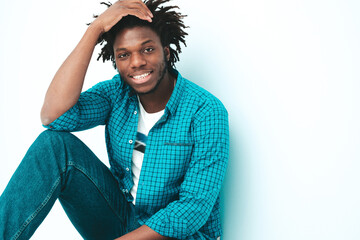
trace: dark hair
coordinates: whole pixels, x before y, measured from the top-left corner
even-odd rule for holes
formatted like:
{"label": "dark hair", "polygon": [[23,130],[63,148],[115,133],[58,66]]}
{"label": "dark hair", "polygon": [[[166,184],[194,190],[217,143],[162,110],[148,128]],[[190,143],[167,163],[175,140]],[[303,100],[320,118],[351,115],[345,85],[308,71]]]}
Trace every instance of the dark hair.
{"label": "dark hair", "polygon": [[[100,36],[97,44],[104,45],[101,50],[97,59],[98,61],[101,57],[103,61],[112,60],[114,68],[116,68],[113,47],[116,35],[123,29],[141,26],[149,27],[158,34],[163,47],[169,46],[170,54],[169,60],[167,64],[169,69],[175,68],[175,62],[179,61],[178,53],[181,53],[181,48],[180,43],[183,43],[186,47],[185,37],[187,34],[184,30],[186,27],[182,20],[185,16],[173,10],[180,7],[176,6],[159,6],[162,4],[171,1],[169,0],[145,0],[144,2],[153,15],[152,22],[149,22],[130,15],[124,17],[115,25],[111,29]],[[113,4],[101,2],[109,7]],[[176,49],[172,49],[171,45],[175,45]]]}

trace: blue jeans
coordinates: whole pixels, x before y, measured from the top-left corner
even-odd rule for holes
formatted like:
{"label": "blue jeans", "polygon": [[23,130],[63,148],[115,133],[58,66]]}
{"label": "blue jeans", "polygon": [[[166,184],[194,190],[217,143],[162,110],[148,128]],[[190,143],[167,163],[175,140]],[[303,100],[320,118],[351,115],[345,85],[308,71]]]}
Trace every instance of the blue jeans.
{"label": "blue jeans", "polygon": [[29,239],[44,219],[57,199],[58,199],[72,223],[84,239],[114,239],[139,226],[134,217],[135,210],[133,204],[127,202],[114,177],[108,168],[97,158],[87,146],[72,134],[65,132],[57,132],[47,130],[42,133],[32,145],[14,174],[0,198],[0,240]]}

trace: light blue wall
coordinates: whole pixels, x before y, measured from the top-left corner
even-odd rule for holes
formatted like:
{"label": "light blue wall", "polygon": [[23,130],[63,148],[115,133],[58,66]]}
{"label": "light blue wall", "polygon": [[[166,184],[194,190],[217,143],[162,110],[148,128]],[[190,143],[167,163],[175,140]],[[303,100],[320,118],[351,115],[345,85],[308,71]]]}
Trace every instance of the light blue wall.
{"label": "light blue wall", "polygon": [[[330,1],[314,0],[297,1],[291,0],[216,1],[212,0],[174,0],[188,16],[185,23],[189,26],[188,47],[184,49],[178,67],[182,75],[207,89],[223,101],[229,112],[231,133],[231,156],[223,193],[224,240],[317,240],[360,239],[360,207],[360,192],[358,188],[360,164],[360,112],[359,108],[360,76],[359,66],[360,62],[360,2],[348,0],[334,0]],[[0,40],[0,147],[1,154],[0,185],[1,192],[36,135],[42,130],[38,116],[45,91],[54,73],[82,35],[95,9],[99,12],[98,1],[58,1],[23,0],[3,3],[0,12],[1,35]],[[53,234],[51,239],[75,239],[79,237],[57,204],[36,234],[33,239],[49,239],[49,234]],[[92,61],[85,85],[85,89],[105,78],[110,78],[114,73],[110,66]],[[104,141],[98,142],[103,134],[103,128],[79,134],[102,159],[106,160]],[[22,31],[13,31],[22,27]]]}

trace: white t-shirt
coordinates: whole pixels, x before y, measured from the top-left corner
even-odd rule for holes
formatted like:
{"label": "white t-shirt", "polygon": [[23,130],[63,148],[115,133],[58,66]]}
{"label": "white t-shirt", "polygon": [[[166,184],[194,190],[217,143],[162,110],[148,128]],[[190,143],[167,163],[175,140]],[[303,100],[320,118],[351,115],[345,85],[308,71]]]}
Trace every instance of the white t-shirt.
{"label": "white t-shirt", "polygon": [[139,109],[140,109],[138,122],[138,126],[136,140],[133,152],[132,161],[132,174],[134,185],[130,192],[134,199],[133,203],[135,206],[137,192],[141,169],[144,157],[146,145],[147,138],[148,134],[151,129],[161,117],[164,112],[164,110],[154,113],[147,113],[143,107],[138,97],[139,103]]}

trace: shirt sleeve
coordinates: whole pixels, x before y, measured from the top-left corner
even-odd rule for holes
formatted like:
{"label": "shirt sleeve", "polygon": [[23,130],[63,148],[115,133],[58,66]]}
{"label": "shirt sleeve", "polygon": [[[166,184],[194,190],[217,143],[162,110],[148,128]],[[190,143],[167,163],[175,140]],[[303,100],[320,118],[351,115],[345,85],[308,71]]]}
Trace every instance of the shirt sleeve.
{"label": "shirt sleeve", "polygon": [[111,95],[114,90],[114,80],[109,81],[101,82],[81,94],[77,103],[65,113],[59,117],[54,121],[48,125],[43,127],[53,130],[62,131],[79,131],[84,130],[100,125],[104,125],[107,120],[112,107]]}
{"label": "shirt sleeve", "polygon": [[179,239],[186,239],[197,232],[207,221],[219,195],[221,187],[225,174],[228,160],[229,144],[229,138],[228,115],[226,110],[221,103],[216,106],[207,107],[203,107],[195,117],[194,122],[194,135],[195,143],[194,150],[191,161],[180,190],[179,196],[179,200],[172,202],[166,207],[160,210],[150,218],[145,224],[163,236],[167,236]]}

